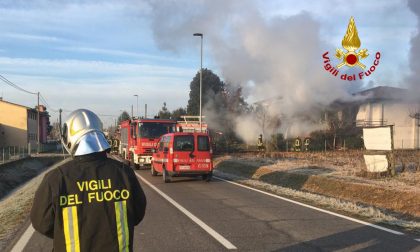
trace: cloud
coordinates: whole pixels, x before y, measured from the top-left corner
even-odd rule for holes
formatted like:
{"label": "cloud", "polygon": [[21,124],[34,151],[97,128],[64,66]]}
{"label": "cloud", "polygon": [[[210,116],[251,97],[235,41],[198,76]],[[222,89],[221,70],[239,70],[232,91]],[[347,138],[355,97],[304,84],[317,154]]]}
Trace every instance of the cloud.
{"label": "cloud", "polygon": [[120,63],[104,61],[92,61],[72,59],[48,59],[26,58],[20,58],[0,57],[0,67],[3,71],[3,73],[17,73],[29,75],[50,76],[72,77],[72,79],[89,79],[90,77],[97,78],[101,76],[105,77],[116,76],[154,76],[180,78],[184,78],[192,76],[195,73],[191,69],[182,67],[161,66],[155,65],[142,64]]}
{"label": "cloud", "polygon": [[3,33],[5,34],[0,34],[1,37],[15,39],[31,41],[48,42],[62,42],[67,40],[60,38],[52,36],[46,36],[29,34],[15,33]]}
{"label": "cloud", "polygon": [[141,59],[145,60],[173,62],[188,62],[191,60],[177,57],[167,57],[151,54],[134,52],[130,51],[118,50],[108,49],[89,47],[74,47],[68,46],[70,47],[61,47],[57,48],[57,50],[69,52],[75,52],[92,54],[96,54],[112,56],[116,56],[124,58],[128,57],[133,58]]}
{"label": "cloud", "polygon": [[[145,102],[149,105],[149,115],[155,115],[162,106],[163,102],[166,101],[170,110],[183,106],[187,103],[189,82],[187,81],[196,71],[188,68],[108,62],[104,61],[62,60],[54,59],[16,58],[0,57],[0,69],[2,69],[2,75],[23,88],[35,92],[41,92],[50,106],[50,113],[60,108],[71,110],[78,108],[88,108],[102,114],[120,114],[120,110],[131,110],[130,106],[135,102],[132,94],[139,94],[140,108],[142,112]],[[4,84],[0,83],[0,89],[5,100],[11,101],[31,107],[35,106],[36,98],[23,93]],[[56,119],[57,113],[52,113],[52,120]]]}
{"label": "cloud", "polygon": [[[186,105],[188,94],[188,83],[182,80],[178,80],[171,77],[163,78],[152,76],[143,76],[119,78],[96,79],[84,80],[73,80],[50,77],[15,75],[5,75],[9,80],[23,88],[36,92],[40,92],[49,105],[48,109],[52,116],[51,120],[56,121],[58,114],[56,111],[60,108],[69,111],[80,108],[87,108],[97,113],[107,115],[120,115],[122,110],[130,111],[133,104],[136,111],[136,98],[132,95],[139,94],[139,108],[142,116],[144,113],[144,104],[148,103],[148,115],[156,115],[165,100],[170,110]],[[36,96],[20,92],[13,88],[0,82],[0,94],[5,100],[31,107],[35,107],[37,100]],[[112,118],[104,117],[103,120],[111,120]],[[105,122],[106,126],[112,121]]]}

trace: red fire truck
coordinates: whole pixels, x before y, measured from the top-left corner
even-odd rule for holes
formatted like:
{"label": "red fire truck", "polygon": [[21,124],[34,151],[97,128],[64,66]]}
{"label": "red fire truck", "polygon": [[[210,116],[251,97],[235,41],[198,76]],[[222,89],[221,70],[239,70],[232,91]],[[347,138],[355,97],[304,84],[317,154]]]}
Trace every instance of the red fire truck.
{"label": "red fire truck", "polygon": [[167,133],[173,133],[176,129],[176,121],[167,119],[132,119],[130,120],[122,121],[119,126],[120,130],[120,144],[118,152],[120,156],[129,161],[133,168],[137,169],[140,167],[151,164],[152,155],[152,151],[156,146],[161,136]]}

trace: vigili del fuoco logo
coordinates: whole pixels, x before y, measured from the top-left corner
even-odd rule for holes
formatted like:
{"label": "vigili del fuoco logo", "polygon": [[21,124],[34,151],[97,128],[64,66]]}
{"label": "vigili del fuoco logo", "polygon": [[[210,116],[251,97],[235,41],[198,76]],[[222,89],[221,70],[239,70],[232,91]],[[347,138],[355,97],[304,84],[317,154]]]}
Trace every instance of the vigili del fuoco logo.
{"label": "vigili del fuoco logo", "polygon": [[[378,67],[381,55],[380,52],[376,52],[372,65],[368,68],[364,65],[362,61],[368,58],[369,54],[367,49],[359,49],[361,46],[361,42],[359,38],[355,22],[353,17],[351,17],[348,25],[346,33],[342,41],[342,45],[343,49],[339,48],[336,49],[335,57],[341,61],[339,64],[334,67],[328,55],[330,53],[327,51],[322,55],[324,63],[324,69],[332,75],[338,77],[343,80],[351,81],[360,80],[367,76],[371,75],[376,69]],[[363,70],[356,74],[340,74],[340,70],[345,66],[351,68],[355,67],[361,70]]]}

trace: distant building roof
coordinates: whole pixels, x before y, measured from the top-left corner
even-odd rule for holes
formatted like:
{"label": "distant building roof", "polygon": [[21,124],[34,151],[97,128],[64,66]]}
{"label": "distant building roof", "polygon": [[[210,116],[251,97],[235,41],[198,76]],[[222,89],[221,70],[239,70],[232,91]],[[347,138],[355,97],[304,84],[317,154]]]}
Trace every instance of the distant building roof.
{"label": "distant building roof", "polygon": [[385,86],[379,86],[377,87],[376,87],[355,93],[354,95],[366,96],[366,100],[401,100],[408,97],[410,92],[406,89],[393,87]]}

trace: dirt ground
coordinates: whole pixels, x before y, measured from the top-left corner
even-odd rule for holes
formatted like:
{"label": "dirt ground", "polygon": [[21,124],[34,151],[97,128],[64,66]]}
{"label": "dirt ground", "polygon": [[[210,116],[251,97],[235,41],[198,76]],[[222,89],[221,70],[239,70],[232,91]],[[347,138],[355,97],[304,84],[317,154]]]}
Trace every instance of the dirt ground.
{"label": "dirt ground", "polygon": [[[353,202],[371,205],[405,215],[409,218],[420,220],[420,171],[407,159],[401,159],[397,167],[398,172],[396,176],[366,176],[362,151],[347,152],[305,153],[242,154],[226,156],[221,156],[215,159],[215,167],[220,171],[293,189],[319,194]],[[414,155],[414,159],[418,158],[418,151]],[[402,163],[405,163],[405,170],[402,169]]]}

